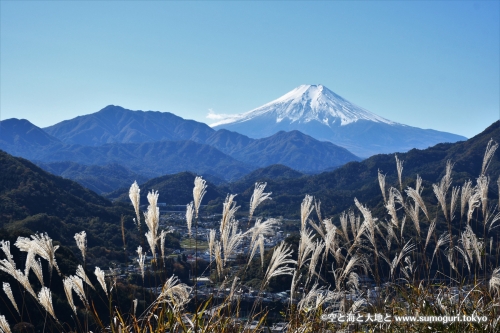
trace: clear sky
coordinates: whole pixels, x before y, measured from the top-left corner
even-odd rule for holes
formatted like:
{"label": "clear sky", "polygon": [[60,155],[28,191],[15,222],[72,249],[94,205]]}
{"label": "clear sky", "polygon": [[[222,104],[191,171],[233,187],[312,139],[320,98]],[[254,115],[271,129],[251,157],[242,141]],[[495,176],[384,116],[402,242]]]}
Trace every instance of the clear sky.
{"label": "clear sky", "polygon": [[353,103],[391,120],[409,125],[446,131],[470,137],[478,133],[500,117],[500,1],[386,1],[255,2],[91,1],[6,1],[0,0],[0,119],[26,118],[41,128],[81,115],[95,112],[110,104],[119,105],[132,110],[155,110],[171,112],[185,118],[209,123],[208,112],[228,114],[245,112],[277,98],[301,84],[322,84]]}

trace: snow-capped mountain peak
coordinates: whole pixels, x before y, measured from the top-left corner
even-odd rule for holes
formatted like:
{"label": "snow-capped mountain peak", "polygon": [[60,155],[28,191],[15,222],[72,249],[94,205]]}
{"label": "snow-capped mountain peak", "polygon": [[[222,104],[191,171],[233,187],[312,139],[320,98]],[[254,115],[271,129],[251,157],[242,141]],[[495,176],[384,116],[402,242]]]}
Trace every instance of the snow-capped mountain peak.
{"label": "snow-capped mountain peak", "polygon": [[262,116],[276,120],[276,124],[286,120],[291,123],[307,123],[314,120],[328,126],[335,124],[343,126],[361,120],[367,120],[379,123],[396,124],[351,103],[322,85],[302,85],[275,100],[253,110],[240,114],[226,116],[210,126],[214,127],[227,124],[244,122]]}

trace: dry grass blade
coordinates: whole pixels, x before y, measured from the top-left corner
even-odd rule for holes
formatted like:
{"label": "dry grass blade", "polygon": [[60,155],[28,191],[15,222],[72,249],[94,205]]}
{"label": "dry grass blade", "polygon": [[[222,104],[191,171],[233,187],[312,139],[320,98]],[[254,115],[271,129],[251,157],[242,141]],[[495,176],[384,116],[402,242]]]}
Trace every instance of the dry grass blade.
{"label": "dry grass blade", "polygon": [[160,294],[157,299],[155,303],[166,303],[174,309],[177,310],[184,306],[189,300],[189,296],[192,289],[185,284],[179,282],[178,277],[172,276],[165,283]]}
{"label": "dry grass blade", "polygon": [[472,186],[472,180],[467,180],[469,181],[465,181],[463,187],[462,185],[461,194],[461,213],[460,217],[463,217],[466,211],[468,202],[473,193],[474,189]]}
{"label": "dry grass blade", "polygon": [[425,252],[425,251],[432,235],[434,232],[436,226],[437,218],[436,218],[432,220],[430,225],[428,231],[425,244],[424,247],[424,254]]}
{"label": "dry grass blade", "polygon": [[455,216],[455,211],[457,206],[458,196],[459,198],[460,187],[458,186],[452,188],[452,193],[450,205],[450,221],[454,221],[453,220]]}
{"label": "dry grass blade", "polygon": [[488,195],[489,177],[482,175],[477,180],[477,187],[479,190],[481,201],[482,210],[483,216],[483,220],[486,221],[488,220],[487,211],[488,213]]}

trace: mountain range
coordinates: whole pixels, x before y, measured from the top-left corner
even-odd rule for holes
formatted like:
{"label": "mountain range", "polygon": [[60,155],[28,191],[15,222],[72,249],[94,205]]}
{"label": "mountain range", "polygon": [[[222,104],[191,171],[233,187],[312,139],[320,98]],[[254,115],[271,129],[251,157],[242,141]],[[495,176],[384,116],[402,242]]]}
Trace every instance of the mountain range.
{"label": "mountain range", "polygon": [[[189,171],[222,179],[226,181],[236,179],[257,168],[279,163],[307,173],[312,173],[339,166],[351,161],[360,159],[345,149],[328,142],[321,142],[298,131],[288,132],[279,132],[267,138],[255,139],[227,130],[213,130],[208,125],[190,120],[185,120],[170,113],[147,111],[132,111],[116,106],[109,106],[96,113],[68,120],[44,129],[40,129],[26,120],[8,119],[0,122],[0,148],[14,155],[30,159],[49,171],[72,178],[86,185],[91,184],[100,193],[109,192],[108,186],[99,186],[94,177],[102,172],[99,168],[87,169],[91,165],[102,167],[112,164],[120,167],[122,174],[135,175],[148,178],[185,171]],[[73,171],[86,169],[85,173],[77,176]]]}
{"label": "mountain range", "polygon": [[328,141],[345,148],[357,156],[366,157],[382,153],[404,152],[414,148],[423,149],[444,142],[453,142],[466,140],[464,136],[428,129],[422,129],[401,124],[385,119],[348,101],[322,85],[301,85],[279,98],[253,110],[241,114],[225,116],[211,126],[215,129],[227,129],[255,138],[266,137],[280,131],[287,131],[298,130],[320,141]]}

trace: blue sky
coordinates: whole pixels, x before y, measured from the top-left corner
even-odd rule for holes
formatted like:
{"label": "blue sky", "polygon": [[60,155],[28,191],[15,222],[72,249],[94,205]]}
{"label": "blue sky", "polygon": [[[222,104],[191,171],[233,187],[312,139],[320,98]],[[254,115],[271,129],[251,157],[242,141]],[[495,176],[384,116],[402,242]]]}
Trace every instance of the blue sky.
{"label": "blue sky", "polygon": [[206,117],[209,111],[226,114],[245,112],[277,98],[301,84],[322,84],[353,103],[391,120],[414,126],[448,131],[470,137],[478,133],[500,117],[500,1],[401,1],[242,2],[104,1],[0,1],[0,119],[25,118],[42,128],[80,115],[96,112],[110,103],[130,109],[168,111],[188,119],[210,122]]}

